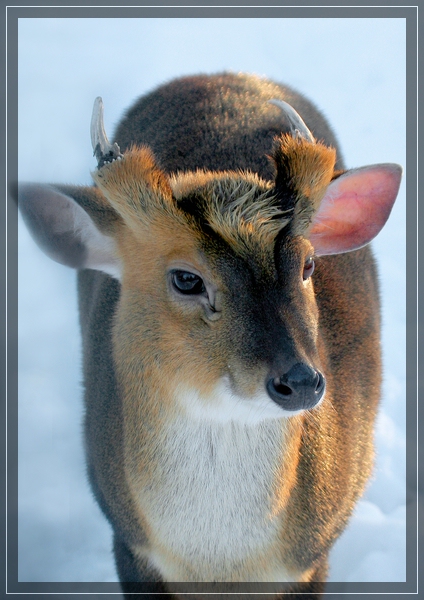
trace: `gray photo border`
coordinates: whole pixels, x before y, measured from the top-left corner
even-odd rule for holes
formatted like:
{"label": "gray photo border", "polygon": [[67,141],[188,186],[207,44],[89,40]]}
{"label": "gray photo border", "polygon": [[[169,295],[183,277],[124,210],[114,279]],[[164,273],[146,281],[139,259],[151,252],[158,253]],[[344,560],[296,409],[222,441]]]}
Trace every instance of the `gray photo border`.
{"label": "gray photo border", "polygon": [[[412,499],[407,505],[407,582],[349,584],[348,591],[344,582],[327,584],[327,594],[332,597],[357,595],[362,598],[377,594],[386,594],[392,596],[417,595],[420,569],[418,565],[418,531],[423,529],[423,523],[417,521],[422,500],[417,478],[424,468],[418,459],[418,432],[423,424],[423,418],[418,411],[417,392],[422,389],[423,383],[418,377],[424,366],[417,358],[417,335],[420,317],[417,311],[418,294],[423,291],[423,279],[417,282],[418,250],[418,135],[417,111],[418,91],[418,45],[419,15],[417,6],[402,6],[382,4],[372,6],[340,4],[322,7],[299,4],[284,7],[277,2],[268,2],[267,7],[242,4],[229,6],[197,5],[193,2],[180,5],[171,2],[166,6],[138,6],[131,2],[125,7],[115,7],[111,1],[96,2],[97,6],[66,6],[65,0],[60,0],[53,6],[44,6],[9,4],[3,7],[4,31],[7,35],[4,61],[7,98],[2,94],[1,101],[5,116],[6,161],[1,161],[1,173],[6,185],[7,204],[2,202],[0,222],[5,223],[4,229],[7,241],[7,254],[1,264],[7,278],[6,293],[1,295],[0,303],[7,304],[7,308],[4,338],[7,342],[7,357],[1,361],[5,383],[4,420],[5,424],[3,449],[7,447],[4,462],[7,478],[5,515],[7,510],[7,521],[3,523],[6,543],[5,569],[3,569],[0,584],[5,594],[42,595],[78,595],[121,594],[119,585],[112,583],[22,583],[18,581],[17,560],[17,424],[18,420],[17,387],[17,209],[8,192],[17,179],[17,145],[18,115],[17,54],[18,18],[115,17],[219,17],[223,18],[238,17],[331,17],[349,18],[354,17],[405,18],[407,29],[407,150],[406,154],[407,170],[406,190],[407,198],[407,328],[407,405],[406,420],[407,442],[407,488]],[[267,593],[267,588],[265,583],[259,590],[243,586],[234,593]],[[219,593],[219,589],[211,585],[210,593]],[[184,591],[191,592],[186,585]]]}

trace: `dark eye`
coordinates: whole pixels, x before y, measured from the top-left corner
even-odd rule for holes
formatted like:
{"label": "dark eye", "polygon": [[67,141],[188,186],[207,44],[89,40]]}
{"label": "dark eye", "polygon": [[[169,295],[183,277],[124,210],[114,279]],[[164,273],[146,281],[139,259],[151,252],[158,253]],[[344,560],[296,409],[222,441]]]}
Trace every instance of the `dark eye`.
{"label": "dark eye", "polygon": [[315,266],[315,263],[312,257],[309,257],[305,262],[303,272],[303,280],[305,280],[309,278],[313,274]]}
{"label": "dark eye", "polygon": [[205,293],[205,287],[203,281],[200,277],[193,273],[180,270],[174,270],[171,274],[171,278],[173,286],[182,294],[191,295],[197,295]]}

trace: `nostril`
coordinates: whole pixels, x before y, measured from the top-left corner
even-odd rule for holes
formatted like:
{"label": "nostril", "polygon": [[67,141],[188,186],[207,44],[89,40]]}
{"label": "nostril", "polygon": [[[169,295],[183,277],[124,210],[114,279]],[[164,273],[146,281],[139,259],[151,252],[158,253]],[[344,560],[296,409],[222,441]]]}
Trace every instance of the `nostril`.
{"label": "nostril", "polygon": [[277,377],[272,380],[272,384],[274,388],[277,393],[283,396],[288,396],[292,393],[292,389],[288,386],[283,383],[281,378]]}
{"label": "nostril", "polygon": [[317,372],[317,383],[315,391],[318,395],[319,394],[324,391],[325,385],[325,381],[323,375],[319,372]]}

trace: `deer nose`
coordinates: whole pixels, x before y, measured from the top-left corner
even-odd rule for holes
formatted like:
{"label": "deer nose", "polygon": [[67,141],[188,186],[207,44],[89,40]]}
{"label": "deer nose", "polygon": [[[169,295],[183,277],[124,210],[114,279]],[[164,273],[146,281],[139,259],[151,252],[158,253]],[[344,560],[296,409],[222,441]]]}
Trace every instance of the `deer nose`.
{"label": "deer nose", "polygon": [[270,378],[266,384],[266,388],[269,395],[276,403],[286,410],[294,411],[311,409],[318,404],[324,394],[325,388],[325,380],[322,374],[304,363],[295,363],[284,376]]}

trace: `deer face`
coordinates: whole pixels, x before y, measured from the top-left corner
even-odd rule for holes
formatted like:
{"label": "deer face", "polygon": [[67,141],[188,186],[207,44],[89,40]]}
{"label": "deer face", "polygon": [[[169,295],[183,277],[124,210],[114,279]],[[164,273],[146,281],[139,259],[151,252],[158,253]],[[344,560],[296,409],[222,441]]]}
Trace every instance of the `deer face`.
{"label": "deer face", "polygon": [[[316,406],[323,397],[325,386],[317,352],[318,318],[312,280],[314,248],[301,231],[308,225],[307,208],[296,214],[296,203],[284,207],[277,186],[248,174],[224,173],[191,173],[168,178],[156,165],[149,151],[144,148],[131,151],[123,159],[104,166],[94,176],[102,193],[119,216],[115,237],[122,270],[122,294],[115,327],[116,364],[122,369],[122,381],[131,381],[131,388],[146,384],[146,374],[151,373],[160,396],[184,399],[185,409],[197,411],[203,415],[209,410],[217,418],[231,418],[242,413],[246,419],[261,419],[289,415]],[[143,372],[143,384],[136,376]]]}
{"label": "deer face", "polygon": [[[265,181],[252,173],[196,171],[169,176],[160,169],[148,147],[133,148],[122,155],[117,145],[110,146],[104,133],[101,117],[101,103],[96,102],[91,136],[100,167],[93,175],[97,188],[71,188],[71,197],[51,188],[24,185],[21,194],[21,209],[47,253],[71,266],[97,268],[121,279],[122,291],[114,328],[114,351],[118,375],[129,397],[141,398],[152,394],[168,400],[167,414],[179,405],[202,415],[210,408],[213,418],[263,419],[290,415],[317,406],[324,396],[325,381],[319,357],[319,320],[313,286],[314,256],[351,251],[369,242],[385,223],[397,194],[401,172],[397,165],[376,165],[342,173],[334,173],[335,150],[315,141],[297,113],[289,117],[293,130],[276,140],[274,152],[275,182]],[[159,413],[165,404],[157,402]]]}

